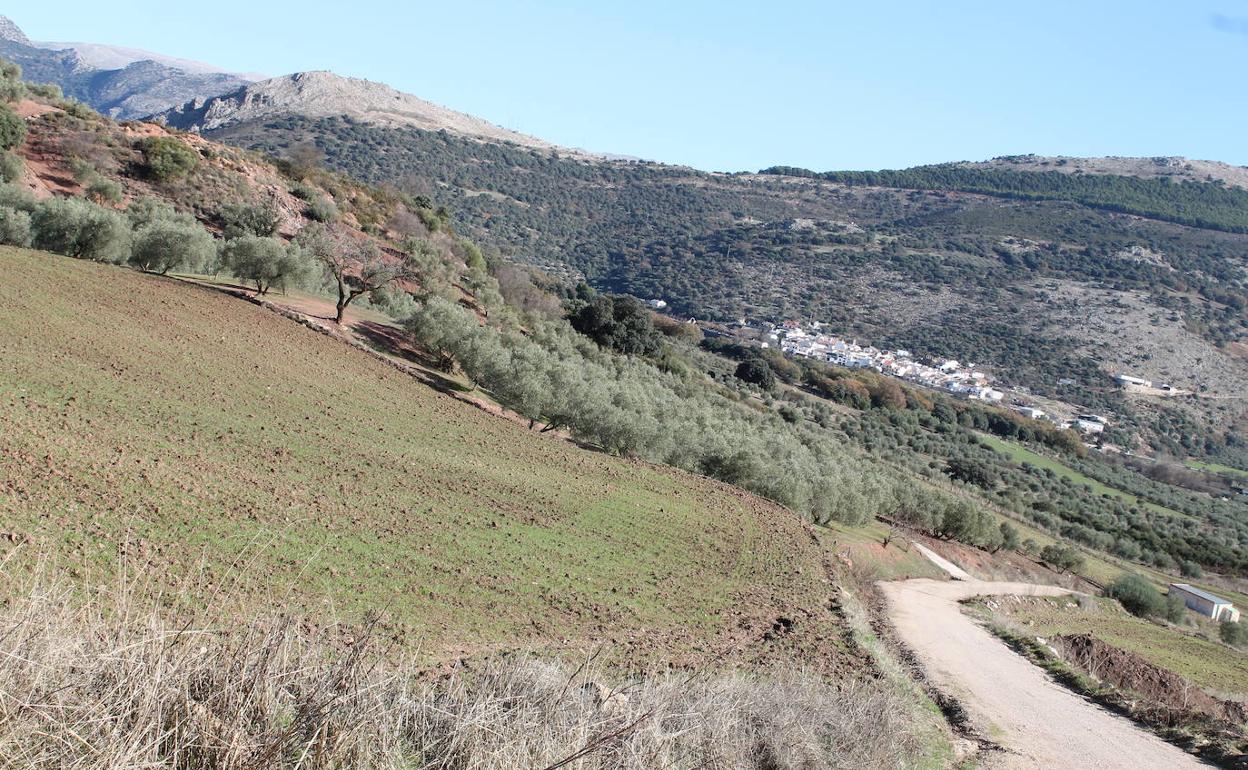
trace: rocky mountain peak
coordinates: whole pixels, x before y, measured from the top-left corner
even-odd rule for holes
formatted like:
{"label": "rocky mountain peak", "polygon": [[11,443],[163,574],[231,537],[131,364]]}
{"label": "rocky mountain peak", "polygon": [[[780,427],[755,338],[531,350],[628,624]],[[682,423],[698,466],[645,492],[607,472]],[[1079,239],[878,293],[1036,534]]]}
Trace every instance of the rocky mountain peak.
{"label": "rocky mountain peak", "polygon": [[529,147],[552,148],[550,144],[530,136],[506,129],[479,118],[432,103],[377,82],[341,76],[327,71],[308,71],[256,82],[216,97],[195,100],[153,116],[158,121],[183,130],[211,131],[237,123],[280,115],[300,115],[308,117],[344,116],[375,125],[412,127],[432,131],[442,130],[486,141],[507,142]]}
{"label": "rocky mountain peak", "polygon": [[32,45],[29,39],[15,22],[6,16],[0,15],[0,39],[6,40],[28,46]]}

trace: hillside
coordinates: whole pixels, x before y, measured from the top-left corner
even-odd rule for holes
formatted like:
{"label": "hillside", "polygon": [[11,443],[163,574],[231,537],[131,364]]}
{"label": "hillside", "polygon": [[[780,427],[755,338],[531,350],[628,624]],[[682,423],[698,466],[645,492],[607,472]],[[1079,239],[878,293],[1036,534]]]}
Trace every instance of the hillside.
{"label": "hillside", "polygon": [[[904,189],[901,180],[782,174],[712,174],[658,164],[589,162],[518,147],[477,142],[411,128],[376,126],[344,118],[287,116],[236,123],[206,135],[280,156],[298,145],[314,141],[330,166],[368,180],[395,184],[448,205],[461,228],[515,258],[582,276],[599,288],[664,299],[676,314],[706,319],[774,322],[790,318],[827,321],[835,331],[880,345],[979,362],[1007,383],[1118,417],[1127,428],[1118,440],[1143,442],[1176,453],[1220,452],[1233,443],[1225,430],[1244,418],[1246,405],[1239,397],[1248,366],[1237,342],[1245,337],[1247,235],[1107,210],[1087,201],[987,194],[950,188]],[[1096,195],[1109,195],[1119,185],[1158,210],[1194,199],[1207,203],[1208,217],[1240,217],[1239,189],[1106,176]],[[1114,386],[1110,374],[1133,371],[1204,395],[1189,400],[1128,398]],[[999,183],[1044,176],[1016,170]]]}
{"label": "hillside", "polygon": [[[636,658],[701,659],[719,654],[748,658],[766,649],[820,650],[810,665],[841,667],[820,550],[793,514],[727,486],[639,462],[619,460],[536,434],[433,391],[392,367],[252,304],[177,281],[40,253],[5,248],[0,254],[7,279],[0,291],[2,399],[0,434],[4,559],[9,569],[37,567],[22,557],[39,553],[88,584],[125,570],[198,603],[239,591],[256,602],[290,599],[327,623],[383,610],[388,630],[430,656],[498,647],[585,646],[592,637]],[[791,635],[772,641],[778,616],[794,621]]]}
{"label": "hillside", "polygon": [[961,163],[966,168],[992,168],[1025,171],[1054,171],[1073,175],[1093,174],[1153,179],[1167,178],[1176,181],[1207,182],[1220,182],[1233,187],[1248,188],[1248,168],[1214,161],[1175,157],[1134,158],[1130,157],[1087,157],[1023,155],[998,157],[987,161]]}

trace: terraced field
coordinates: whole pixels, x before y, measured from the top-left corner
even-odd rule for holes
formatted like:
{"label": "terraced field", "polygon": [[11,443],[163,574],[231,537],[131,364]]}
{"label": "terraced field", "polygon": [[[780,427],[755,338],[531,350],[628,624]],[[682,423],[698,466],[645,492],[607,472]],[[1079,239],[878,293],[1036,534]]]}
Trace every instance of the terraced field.
{"label": "terraced field", "polygon": [[1192,518],[1180,512],[1140,498],[1134,495],[1107,485],[1067,466],[1058,460],[1035,452],[1016,443],[982,432],[979,436],[981,441],[1019,463],[1027,463],[1051,471],[1059,477],[1066,478],[1079,485],[1087,486],[1097,495],[1116,497],[1132,505],[1140,505],[1155,512],[1174,517],[1188,519]]}
{"label": "terraced field", "polygon": [[289,606],[324,624],[356,620],[379,609],[388,633],[428,655],[443,655],[502,646],[586,645],[591,637],[625,656],[681,661],[791,650],[815,666],[845,666],[820,548],[792,513],[728,486],[650,465],[613,458],[532,432],[443,395],[361,352],[253,305],[183,281],[5,247],[0,254],[6,280],[0,284],[0,564],[10,586],[42,568],[90,587],[128,574],[170,603],[209,604],[242,594],[248,602]]}
{"label": "terraced field", "polygon": [[1194,460],[1189,460],[1185,463],[1190,468],[1216,474],[1228,475],[1240,479],[1248,479],[1248,471],[1233,467],[1219,464]]}

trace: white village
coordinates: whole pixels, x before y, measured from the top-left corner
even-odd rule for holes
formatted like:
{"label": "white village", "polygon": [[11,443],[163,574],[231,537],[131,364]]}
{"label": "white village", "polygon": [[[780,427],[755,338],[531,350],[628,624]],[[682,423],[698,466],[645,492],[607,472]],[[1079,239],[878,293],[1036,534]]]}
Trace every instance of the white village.
{"label": "white village", "polygon": [[[812,358],[848,368],[863,368],[935,389],[940,389],[965,398],[999,404],[1005,399],[1005,391],[993,386],[993,379],[974,364],[939,358],[930,363],[923,363],[906,350],[884,350],[826,333],[822,323],[815,321],[807,331],[796,321],[787,321],[770,328],[765,346],[777,345],[785,354]],[[1088,436],[1103,433],[1108,423],[1105,417],[1092,414],[1079,414],[1071,421],[1059,421],[1035,406],[1015,402],[1009,408],[1029,418],[1054,422],[1063,428],[1073,428]]]}

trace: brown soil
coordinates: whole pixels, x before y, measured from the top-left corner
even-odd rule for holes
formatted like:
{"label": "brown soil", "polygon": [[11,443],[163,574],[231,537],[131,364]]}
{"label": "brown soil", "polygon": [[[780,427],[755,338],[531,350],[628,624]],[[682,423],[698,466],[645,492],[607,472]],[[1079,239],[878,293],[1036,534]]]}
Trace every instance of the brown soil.
{"label": "brown soil", "polygon": [[1147,700],[1170,711],[1175,724],[1180,724],[1190,720],[1192,715],[1201,715],[1234,724],[1240,724],[1248,720],[1248,709],[1241,703],[1216,699],[1176,673],[1152,664],[1136,654],[1110,645],[1087,634],[1056,636],[1048,641],[1066,660],[1094,678],[1140,695]]}
{"label": "brown soil", "polygon": [[18,102],[14,107],[15,112],[22,117],[27,119],[57,110],[57,108],[28,99],[25,99]]}

